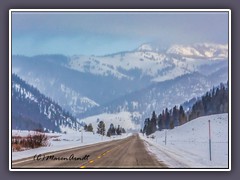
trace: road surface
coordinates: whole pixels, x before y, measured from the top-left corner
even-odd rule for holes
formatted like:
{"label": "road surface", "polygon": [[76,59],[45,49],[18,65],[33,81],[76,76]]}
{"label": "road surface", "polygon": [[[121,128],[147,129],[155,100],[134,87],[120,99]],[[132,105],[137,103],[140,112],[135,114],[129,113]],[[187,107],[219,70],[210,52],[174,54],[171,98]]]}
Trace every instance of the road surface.
{"label": "road surface", "polygon": [[12,168],[61,168],[124,168],[167,168],[163,162],[159,162],[155,157],[147,152],[145,148],[143,140],[142,141],[136,133],[128,138],[95,144],[61,151],[43,154],[37,155],[35,157],[27,158],[15,161],[12,162]]}

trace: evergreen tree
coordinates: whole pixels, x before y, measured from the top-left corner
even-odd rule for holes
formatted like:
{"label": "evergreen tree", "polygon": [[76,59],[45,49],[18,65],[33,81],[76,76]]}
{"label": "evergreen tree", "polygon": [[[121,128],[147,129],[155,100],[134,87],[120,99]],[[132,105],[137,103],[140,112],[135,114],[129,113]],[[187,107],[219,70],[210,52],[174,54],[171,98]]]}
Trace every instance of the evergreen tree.
{"label": "evergreen tree", "polygon": [[109,132],[110,137],[112,135],[116,135],[116,129],[115,129],[113,124],[111,123],[109,128],[107,132],[108,134]]}
{"label": "evergreen tree", "polygon": [[143,132],[146,133],[147,136],[151,134],[152,133],[152,129],[151,122],[149,118],[146,118],[144,124],[144,128]]}
{"label": "evergreen tree", "polygon": [[164,110],[162,112],[162,129],[166,129],[166,116]]}
{"label": "evergreen tree", "polygon": [[150,125],[151,123],[151,128],[150,126],[151,130],[151,134],[155,132],[157,129],[157,117],[155,111],[153,111],[151,121]]}
{"label": "evergreen tree", "polygon": [[181,126],[182,124],[186,123],[187,119],[187,117],[186,116],[183,108],[181,104],[179,111],[179,121]]}
{"label": "evergreen tree", "polygon": [[105,123],[102,121],[100,121],[98,125],[97,132],[99,134],[103,135],[104,137],[105,133]]}
{"label": "evergreen tree", "polygon": [[110,137],[111,135],[110,131],[108,130],[107,132],[107,136]]}
{"label": "evergreen tree", "polygon": [[169,112],[170,117],[170,121],[169,128],[172,129],[174,128],[174,123],[173,114],[173,110],[171,108]]}
{"label": "evergreen tree", "polygon": [[144,133],[146,133],[148,128],[149,120],[149,118],[146,118],[144,122],[143,134]]}
{"label": "evergreen tree", "polygon": [[179,126],[179,111],[176,105],[175,105],[173,109],[173,115],[172,113],[173,118],[173,122],[175,123],[173,123],[174,125],[175,126]]}
{"label": "evergreen tree", "polygon": [[113,124],[111,123],[109,128],[110,130],[110,134],[112,135],[116,135],[116,130]]}
{"label": "evergreen tree", "polygon": [[84,126],[84,130],[87,131],[87,127],[88,127],[86,123]]}
{"label": "evergreen tree", "polygon": [[173,129],[174,127],[174,121],[170,121],[170,129]]}
{"label": "evergreen tree", "polygon": [[158,130],[160,130],[160,132],[163,128],[163,124],[162,115],[161,113],[158,117]]}
{"label": "evergreen tree", "polygon": [[92,132],[93,132],[93,127],[91,123],[87,126],[87,131]]}
{"label": "evergreen tree", "polygon": [[170,127],[170,113],[168,112],[168,108],[166,108],[165,111],[165,125],[166,129],[169,129]]}
{"label": "evergreen tree", "polygon": [[116,130],[117,135],[121,135],[122,131],[121,132],[121,128],[119,124],[118,127]]}

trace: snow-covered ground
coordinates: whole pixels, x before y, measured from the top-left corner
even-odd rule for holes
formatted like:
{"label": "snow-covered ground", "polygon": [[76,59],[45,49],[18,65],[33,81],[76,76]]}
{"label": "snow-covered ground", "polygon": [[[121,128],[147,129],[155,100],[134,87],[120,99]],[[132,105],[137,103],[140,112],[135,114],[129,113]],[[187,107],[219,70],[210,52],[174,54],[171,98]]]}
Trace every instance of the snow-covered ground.
{"label": "snow-covered ground", "polygon": [[111,123],[116,127],[119,125],[125,129],[126,130],[130,130],[139,129],[140,127],[141,126],[136,124],[131,120],[135,117],[137,117],[142,116],[137,112],[132,112],[122,111],[122,112],[110,114],[111,113],[104,113],[88,117],[80,120],[80,122],[84,122],[88,125],[90,122],[93,126],[93,130],[96,132],[98,124],[101,120],[102,121],[105,123],[106,130],[107,129],[109,128]]}
{"label": "snow-covered ground", "polygon": [[[16,160],[24,158],[33,156],[36,154],[40,154],[50,152],[67,149],[82,146],[93,144],[101,142],[111,141],[113,140],[125,138],[131,135],[130,133],[126,133],[118,136],[113,136],[109,137],[105,136],[102,136],[98,134],[94,134],[91,132],[83,132],[83,142],[81,142],[81,132],[75,132],[70,132],[66,134],[54,133],[46,133],[47,136],[51,137],[53,137],[49,139],[49,145],[45,147],[43,147],[17,152],[12,152],[12,160]],[[13,130],[12,132],[12,136],[22,136],[22,137],[26,136],[30,133],[35,133],[33,132],[23,131]]]}
{"label": "snow-covered ground", "polygon": [[[201,117],[191,121],[181,126],[175,128],[171,130],[166,130],[167,137],[166,146],[165,143],[165,130],[155,132],[153,135],[155,138],[150,138],[152,135],[148,138],[140,133],[140,136],[145,142],[147,148],[150,153],[154,154],[157,158],[165,163],[172,168],[228,168],[228,114],[220,114],[214,115]],[[210,161],[209,148],[209,131],[208,120],[211,120],[211,126],[212,148],[212,161]]]}

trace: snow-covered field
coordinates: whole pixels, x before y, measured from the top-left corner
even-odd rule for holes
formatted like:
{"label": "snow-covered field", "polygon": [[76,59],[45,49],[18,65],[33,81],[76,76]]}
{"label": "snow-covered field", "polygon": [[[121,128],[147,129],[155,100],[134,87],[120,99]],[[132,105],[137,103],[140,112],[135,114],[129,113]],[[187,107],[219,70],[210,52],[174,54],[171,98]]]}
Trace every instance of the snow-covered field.
{"label": "snow-covered field", "polygon": [[93,130],[96,132],[98,124],[98,122],[102,121],[106,124],[105,125],[107,131],[111,123],[116,127],[119,125],[125,129],[126,130],[130,130],[139,129],[141,125],[137,125],[131,120],[135,117],[141,116],[138,112],[134,112],[132,113],[123,111],[118,113],[113,114],[105,113],[88,117],[80,120],[82,121],[79,122],[84,122],[88,125],[90,123],[92,123],[93,127]]}
{"label": "snow-covered field", "polygon": [[[172,168],[228,168],[228,114],[220,114],[214,115],[201,117],[191,121],[179,127],[177,127],[171,130],[167,130],[167,140],[165,146],[165,130],[161,131],[158,131],[153,134],[155,138],[150,138],[152,135],[148,138],[140,133],[140,137],[145,140],[146,147],[150,153],[154,154],[157,158],[165,163]],[[209,133],[208,120],[211,120],[211,126],[212,148],[212,159],[210,162],[209,147]]]}
{"label": "snow-covered field", "polygon": [[[113,136],[109,137],[105,136],[102,136],[98,134],[94,134],[91,132],[83,132],[83,142],[81,142],[81,132],[75,132],[77,131],[73,132],[70,132],[66,134],[52,133],[46,133],[47,136],[51,137],[53,137],[49,139],[49,145],[45,147],[35,148],[37,149],[32,149],[24,151],[16,152],[12,152],[12,160],[16,160],[28,157],[34,156],[35,154],[39,154],[56,151],[66,149],[82,146],[93,144],[101,142],[111,141],[113,140],[125,138],[131,135],[130,133],[126,133],[118,136]],[[12,132],[12,136],[22,136],[22,137],[26,136],[30,133],[35,133],[33,132],[23,131],[13,130]]]}

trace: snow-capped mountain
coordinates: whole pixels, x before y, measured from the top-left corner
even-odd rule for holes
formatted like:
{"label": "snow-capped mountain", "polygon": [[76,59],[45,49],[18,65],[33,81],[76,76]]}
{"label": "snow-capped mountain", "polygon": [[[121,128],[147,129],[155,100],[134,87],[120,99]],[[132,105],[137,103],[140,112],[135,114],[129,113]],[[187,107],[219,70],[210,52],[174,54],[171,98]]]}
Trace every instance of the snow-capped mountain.
{"label": "snow-capped mountain", "polygon": [[67,67],[81,72],[86,72],[97,75],[106,76],[113,76],[119,79],[124,79],[135,80],[144,77],[149,77],[151,81],[158,82],[169,80],[184,74],[194,72],[196,71],[201,73],[201,67],[208,65],[212,67],[209,73],[212,73],[217,67],[215,66],[226,66],[227,62],[228,54],[228,45],[209,44],[205,43],[206,44],[195,44],[191,46],[178,45],[174,45],[165,51],[158,51],[158,49],[153,47],[149,44],[144,44],[139,47],[135,51],[123,52],[105,56],[71,56]]}
{"label": "snow-capped mountain", "polygon": [[[139,111],[150,111],[151,107],[156,108],[161,108],[156,102],[165,106],[171,106],[172,104],[178,104],[197,96],[222,82],[226,82],[228,79],[227,45],[211,44],[206,43],[186,46],[180,45],[174,45],[164,50],[150,44],[144,44],[132,51],[123,52],[102,56],[89,56],[77,55],[68,57],[61,55],[44,55],[31,57],[17,56],[12,57],[13,72],[17,74],[27,82],[40,90],[41,92],[50,97],[64,108],[78,117],[86,117],[85,114],[96,115],[96,112],[101,113],[109,112],[104,108],[109,107],[117,107],[113,112],[117,109],[131,111],[130,104],[137,106]],[[177,88],[177,85],[171,89],[165,88],[178,81],[178,77],[185,77],[185,80]],[[124,104],[125,98],[128,104],[126,109]],[[174,99],[168,100],[169,97],[173,97],[179,101],[174,101]],[[199,77],[193,79],[197,73]],[[149,97],[143,95],[145,92]],[[189,50],[190,47],[195,50]],[[147,88],[149,90],[144,92]],[[154,88],[155,86],[160,88]]]}
{"label": "snow-capped mountain", "polygon": [[37,89],[31,86],[18,77],[17,75],[13,74],[12,77],[12,129],[25,130],[33,130],[37,129],[40,130],[49,131],[62,132],[70,130],[80,130],[81,124],[77,122],[76,118],[75,118],[65,111],[56,103],[49,98],[40,93]]}
{"label": "snow-capped mountain", "polygon": [[141,45],[135,50],[137,51],[141,51],[146,52],[147,51],[154,52],[155,50],[155,52],[159,51],[159,49],[151,44],[152,43],[145,43]]}
{"label": "snow-capped mountain", "polygon": [[188,45],[174,45],[170,47],[167,51],[168,54],[175,54],[179,55],[183,57],[198,58],[209,59],[213,60],[226,59],[228,58],[228,46],[227,44],[223,45],[221,44],[203,43],[202,44],[198,43],[200,44],[193,44],[192,46]]}

